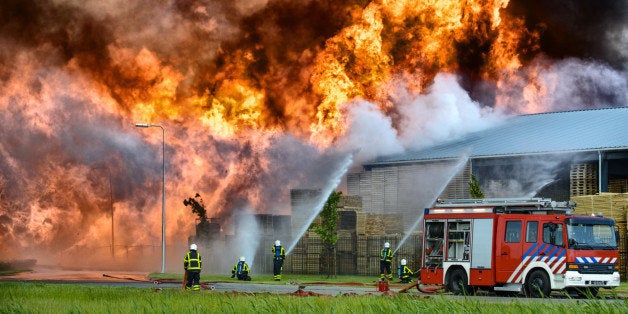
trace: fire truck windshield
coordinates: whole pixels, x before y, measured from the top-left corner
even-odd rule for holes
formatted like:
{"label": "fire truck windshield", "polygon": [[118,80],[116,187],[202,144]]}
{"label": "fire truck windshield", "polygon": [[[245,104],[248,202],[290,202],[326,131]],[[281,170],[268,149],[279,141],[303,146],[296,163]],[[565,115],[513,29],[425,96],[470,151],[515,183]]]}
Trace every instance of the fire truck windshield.
{"label": "fire truck windshield", "polygon": [[571,218],[566,220],[567,231],[568,235],[568,244],[571,249],[580,250],[617,250],[617,243],[614,228],[614,222],[612,219],[604,218],[595,218]]}

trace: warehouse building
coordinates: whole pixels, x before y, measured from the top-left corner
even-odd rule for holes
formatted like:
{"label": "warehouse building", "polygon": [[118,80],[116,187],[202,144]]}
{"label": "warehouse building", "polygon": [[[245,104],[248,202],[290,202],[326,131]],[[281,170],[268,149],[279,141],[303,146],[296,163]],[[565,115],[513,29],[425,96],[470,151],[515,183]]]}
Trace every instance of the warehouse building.
{"label": "warehouse building", "polygon": [[[348,174],[347,189],[349,195],[362,196],[364,211],[369,212],[403,213],[421,208],[416,205],[430,206],[435,198],[469,198],[468,183],[474,173],[487,197],[547,197],[560,201],[568,200],[572,196],[589,195],[601,192],[628,193],[628,107],[560,112],[515,116],[492,128],[470,134],[442,144],[424,149],[378,159],[364,165],[361,172]],[[427,199],[416,200],[419,196]]]}

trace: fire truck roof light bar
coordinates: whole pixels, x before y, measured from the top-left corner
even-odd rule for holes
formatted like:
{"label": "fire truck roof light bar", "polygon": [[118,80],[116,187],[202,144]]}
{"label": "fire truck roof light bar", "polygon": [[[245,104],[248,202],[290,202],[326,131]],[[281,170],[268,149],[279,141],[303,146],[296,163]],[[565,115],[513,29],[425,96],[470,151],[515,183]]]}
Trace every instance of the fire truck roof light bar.
{"label": "fire truck roof light bar", "polygon": [[469,213],[493,213],[493,208],[491,207],[484,207],[480,208],[435,208],[428,211],[428,213],[433,214],[448,214]]}
{"label": "fire truck roof light bar", "polygon": [[500,207],[512,209],[518,207],[522,210],[529,210],[535,207],[538,209],[565,211],[572,211],[576,204],[575,202],[556,202],[546,198],[491,198],[487,199],[460,199],[444,200],[438,199],[434,207],[439,208],[457,208],[464,207],[487,206]]}
{"label": "fire truck roof light bar", "polygon": [[447,200],[437,199],[437,206],[440,205],[498,205],[543,205],[551,202],[551,199],[539,198],[488,198],[484,199],[455,199]]}

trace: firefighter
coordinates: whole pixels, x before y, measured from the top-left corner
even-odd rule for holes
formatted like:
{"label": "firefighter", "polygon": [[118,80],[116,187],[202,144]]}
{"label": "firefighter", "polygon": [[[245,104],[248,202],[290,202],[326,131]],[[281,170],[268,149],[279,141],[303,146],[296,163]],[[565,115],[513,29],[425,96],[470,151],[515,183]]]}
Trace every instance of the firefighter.
{"label": "firefighter", "polygon": [[281,242],[278,240],[276,240],[274,245],[271,250],[273,254],[273,270],[274,280],[279,281],[281,280],[282,275],[281,275],[283,263],[285,258],[285,250],[283,246],[281,246]]}
{"label": "firefighter", "polygon": [[381,251],[380,254],[380,277],[382,280],[387,278],[388,280],[392,280],[393,276],[391,272],[391,263],[393,256],[392,251],[390,248],[390,244],[389,242],[385,242],[384,247]]}
{"label": "firefighter", "polygon": [[402,259],[401,262],[399,277],[401,281],[401,283],[408,283],[413,282],[411,278],[414,274],[412,270],[407,266],[407,262],[406,259]]}
{"label": "firefighter", "polygon": [[184,269],[186,273],[187,281],[186,286],[186,290],[200,291],[200,275],[202,263],[202,259],[200,253],[198,253],[198,246],[194,243],[190,245],[190,251],[185,255],[184,260]]}
{"label": "firefighter", "polygon": [[240,257],[240,258],[238,263],[236,263],[232,270],[232,274],[231,278],[237,277],[238,280],[251,281],[251,277],[249,276],[249,272],[250,270],[248,265],[245,261],[245,257],[244,256]]}

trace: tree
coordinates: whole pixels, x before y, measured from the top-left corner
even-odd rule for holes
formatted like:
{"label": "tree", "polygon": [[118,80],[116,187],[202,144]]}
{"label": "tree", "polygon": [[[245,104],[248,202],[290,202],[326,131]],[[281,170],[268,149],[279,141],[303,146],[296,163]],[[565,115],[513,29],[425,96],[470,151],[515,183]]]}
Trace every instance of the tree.
{"label": "tree", "polygon": [[207,211],[205,207],[204,203],[199,193],[196,193],[194,198],[189,198],[183,201],[183,204],[187,207],[191,207],[194,214],[198,215],[199,221],[196,225],[196,230],[195,236],[187,240],[196,242],[198,244],[199,242],[203,243],[207,243],[210,239],[211,233],[211,225],[207,216]]}
{"label": "tree", "polygon": [[337,229],[337,223],[339,216],[337,209],[337,205],[342,194],[341,190],[336,192],[332,192],[329,196],[328,199],[319,215],[322,220],[320,224],[314,226],[313,230],[320,236],[327,253],[327,277],[329,278],[336,275],[332,274],[332,270],[335,270],[335,267],[331,267],[330,258],[334,257],[333,264],[335,264],[335,255],[334,253],[336,244],[338,240]]}
{"label": "tree", "polygon": [[485,196],[481,189],[478,181],[475,175],[471,173],[471,181],[469,181],[469,191],[472,198],[476,199],[480,199],[485,198]]}
{"label": "tree", "polygon": [[198,215],[201,222],[202,223],[207,221],[207,212],[205,208],[205,206],[201,197],[199,193],[196,193],[195,197],[191,199],[191,197],[186,200],[183,201],[183,203],[186,207],[189,206],[192,208],[192,212]]}

